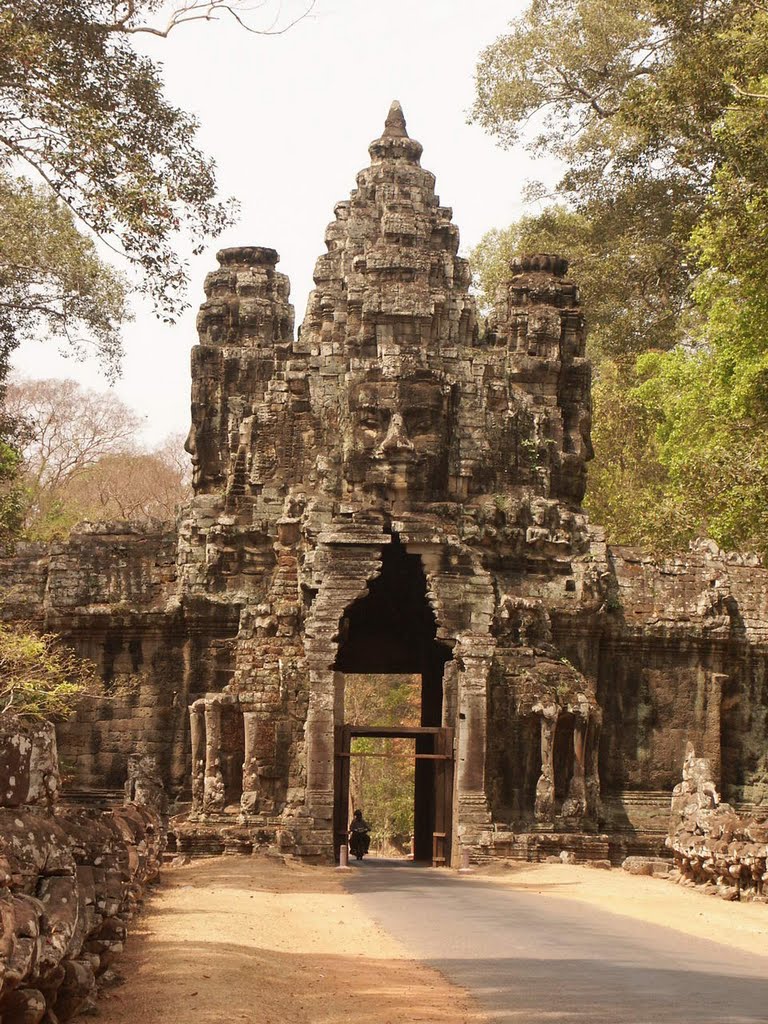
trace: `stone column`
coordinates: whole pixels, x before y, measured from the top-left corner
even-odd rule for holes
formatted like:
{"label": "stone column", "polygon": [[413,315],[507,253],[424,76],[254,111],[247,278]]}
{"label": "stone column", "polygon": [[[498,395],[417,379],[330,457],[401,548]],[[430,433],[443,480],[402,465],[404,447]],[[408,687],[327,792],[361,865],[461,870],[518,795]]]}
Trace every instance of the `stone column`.
{"label": "stone column", "polygon": [[188,637],[184,643],[182,654],[183,671],[180,691],[174,695],[173,706],[173,730],[171,742],[170,773],[170,787],[183,786],[187,772],[187,765],[188,749],[186,741],[186,717],[184,709],[191,713],[188,702],[193,679],[193,664],[194,656],[192,640]]}
{"label": "stone column", "polygon": [[554,765],[554,741],[559,709],[556,705],[546,705],[548,706],[533,708],[541,713],[541,774],[536,787],[535,816],[538,821],[547,821],[551,820],[554,808],[555,794]]}
{"label": "stone column", "polygon": [[334,711],[335,699],[334,672],[325,667],[321,670],[310,667],[310,695],[306,726],[306,752],[307,760],[306,803],[309,814],[316,819],[330,822],[333,817],[334,783]]}
{"label": "stone column", "polygon": [[243,814],[258,813],[259,805],[258,745],[258,713],[252,710],[243,712],[244,728],[244,754],[241,810]]}
{"label": "stone column", "polygon": [[458,722],[456,780],[456,814],[455,829],[456,837],[464,846],[475,845],[491,821],[485,788],[485,774],[487,727],[487,678],[491,663],[492,649],[486,642],[482,645],[486,650],[481,651],[480,645],[470,654],[466,652],[466,640],[462,639],[460,657],[464,669],[458,673]]}
{"label": "stone column", "polygon": [[591,818],[598,819],[600,812],[599,746],[601,723],[600,712],[593,708],[590,713],[586,737],[585,752],[586,771],[585,788],[586,812]]}
{"label": "stone column", "polygon": [[460,676],[459,713],[461,726],[459,740],[458,783],[460,796],[485,792],[486,712],[486,679],[489,666],[485,659],[463,656],[464,669]]}
{"label": "stone column", "polygon": [[567,798],[563,806],[563,815],[577,820],[581,819],[586,810],[586,777],[585,764],[587,719],[577,713],[574,722],[573,743],[574,757],[573,770]]}
{"label": "stone column", "polygon": [[220,765],[221,733],[221,707],[219,703],[212,701],[205,701],[205,720],[206,738],[205,753],[204,808],[206,812],[223,810],[225,802],[224,783]]}
{"label": "stone column", "polygon": [[196,702],[189,707],[189,712],[191,743],[191,774],[192,812],[196,814],[203,810],[205,768],[205,731],[204,710],[200,702]]}

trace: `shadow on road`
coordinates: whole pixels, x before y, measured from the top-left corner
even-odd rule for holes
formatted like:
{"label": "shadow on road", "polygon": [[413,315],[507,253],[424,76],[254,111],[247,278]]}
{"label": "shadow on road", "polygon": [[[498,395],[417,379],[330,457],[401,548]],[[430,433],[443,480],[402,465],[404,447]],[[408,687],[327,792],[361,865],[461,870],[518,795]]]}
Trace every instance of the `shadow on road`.
{"label": "shadow on road", "polygon": [[513,1024],[681,1024],[764,1024],[768,1019],[768,982],[751,976],[713,973],[694,970],[637,968],[634,964],[599,963],[591,959],[534,959],[523,957],[499,957],[492,959],[432,959],[424,961],[472,993],[492,1014],[492,1021]]}

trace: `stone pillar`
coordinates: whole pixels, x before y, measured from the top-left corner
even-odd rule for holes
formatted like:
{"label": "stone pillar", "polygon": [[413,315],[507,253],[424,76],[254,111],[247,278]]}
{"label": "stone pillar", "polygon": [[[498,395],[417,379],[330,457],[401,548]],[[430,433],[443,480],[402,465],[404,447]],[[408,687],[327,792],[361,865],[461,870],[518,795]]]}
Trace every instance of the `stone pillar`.
{"label": "stone pillar", "polygon": [[[456,808],[455,837],[465,846],[473,845],[478,841],[480,832],[487,828],[490,818],[485,787],[485,773],[487,730],[487,678],[491,663],[492,649],[467,654],[463,648],[459,656],[464,669],[458,673],[458,723],[456,776]],[[462,649],[467,641],[462,640]]]}
{"label": "stone pillar", "polygon": [[538,821],[550,821],[553,815],[555,796],[554,761],[554,741],[559,709],[556,705],[534,708],[541,713],[541,774],[536,787],[535,816]]}
{"label": "stone pillar", "polygon": [[321,670],[310,668],[310,695],[306,726],[307,779],[306,804],[309,814],[317,820],[330,821],[333,817],[334,781],[334,715],[335,697],[334,672],[325,668]]}
{"label": "stone pillar", "polygon": [[586,813],[592,818],[597,819],[600,814],[599,746],[601,726],[601,719],[600,712],[594,708],[590,711],[586,736],[585,751],[586,772],[585,787]]}
{"label": "stone pillar", "polygon": [[573,771],[566,800],[563,806],[563,815],[578,820],[582,818],[586,810],[586,768],[585,764],[586,746],[587,718],[577,714],[574,720],[573,745],[574,755]]}
{"label": "stone pillar", "polygon": [[458,783],[460,796],[485,792],[486,705],[486,680],[488,665],[482,658],[463,657],[464,669],[460,677],[459,712],[461,726],[459,738]]}
{"label": "stone pillar", "polygon": [[189,707],[189,712],[191,743],[191,774],[192,812],[197,814],[203,810],[205,767],[205,731],[204,710],[201,702],[196,702]]}
{"label": "stone pillar", "polygon": [[244,754],[241,810],[244,815],[250,813],[259,813],[259,794],[258,755],[258,712],[252,711],[243,711],[244,729]]}
{"label": "stone pillar", "polygon": [[191,716],[191,709],[188,704],[193,675],[194,650],[192,640],[188,637],[184,643],[182,654],[183,668],[181,690],[174,696],[173,707],[173,726],[172,745],[170,761],[170,783],[171,791],[184,786],[187,772],[187,763],[188,749],[186,741],[186,716],[185,709]]}
{"label": "stone pillar", "polygon": [[205,701],[205,729],[206,733],[205,750],[205,769],[203,805],[205,812],[218,811],[223,811],[225,800],[223,776],[221,770],[220,752],[221,748],[221,707],[219,703],[212,701]]}

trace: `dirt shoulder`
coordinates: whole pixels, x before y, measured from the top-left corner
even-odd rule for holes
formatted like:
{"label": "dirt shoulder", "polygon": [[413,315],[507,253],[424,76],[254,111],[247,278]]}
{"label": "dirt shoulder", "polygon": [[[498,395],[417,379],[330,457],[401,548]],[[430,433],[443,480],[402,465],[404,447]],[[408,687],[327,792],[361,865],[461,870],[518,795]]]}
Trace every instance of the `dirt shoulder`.
{"label": "dirt shoulder", "polygon": [[217,858],[166,871],[145,912],[132,928],[126,951],[115,966],[126,983],[107,991],[99,1004],[104,1024],[162,1024],[176,1019],[195,1024],[337,1024],[348,1017],[371,1024],[402,1024],[403,1020],[436,1024],[479,1024],[485,1019],[464,992],[449,984],[439,973],[409,959],[402,947],[365,917],[355,897],[345,892],[334,869],[280,863],[264,858]]}
{"label": "dirt shoulder", "polygon": [[715,941],[728,947],[768,957],[768,904],[730,902],[663,879],[629,875],[620,869],[604,870],[564,864],[512,864],[508,867],[499,866],[468,875],[468,879],[490,879],[503,886],[551,897],[573,899],[606,911],[630,917],[644,922],[668,927],[687,935]]}

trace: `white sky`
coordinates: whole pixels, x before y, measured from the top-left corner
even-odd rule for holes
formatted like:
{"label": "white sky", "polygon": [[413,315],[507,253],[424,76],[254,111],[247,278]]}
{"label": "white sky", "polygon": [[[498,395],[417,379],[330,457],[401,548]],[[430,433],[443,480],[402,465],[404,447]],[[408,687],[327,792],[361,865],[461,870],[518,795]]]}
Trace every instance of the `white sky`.
{"label": "white sky", "polygon": [[[136,319],[124,332],[126,355],[116,393],[145,419],[145,439],[153,444],[172,432],[187,433],[189,418],[189,351],[196,341],[194,322],[205,273],[216,266],[215,251],[223,246],[249,244],[275,247],[281,255],[280,269],[290,277],[297,324],[303,317],[316,258],[324,251],[324,228],[333,217],[333,206],[354,188],[356,172],[368,164],[367,144],[379,135],[391,100],[401,100],[411,135],[424,145],[423,165],[437,175],[437,189],[443,203],[452,207],[466,253],[489,228],[505,226],[522,213],[521,189],[529,177],[551,176],[554,169],[532,164],[525,152],[501,150],[480,128],[465,123],[473,98],[476,57],[527,5],[526,0],[317,0],[314,14],[282,36],[254,36],[227,24],[198,24],[179,29],[167,41],[151,40],[147,51],[164,64],[168,97],[200,119],[199,143],[217,162],[221,194],[237,196],[241,204],[241,220],[191,263],[190,310],[172,327],[158,322],[147,306],[136,305]],[[19,374],[38,377],[71,377],[100,390],[108,387],[95,362],[61,358],[50,343],[25,345],[14,361]],[[301,0],[287,0],[283,8],[300,10]]]}

